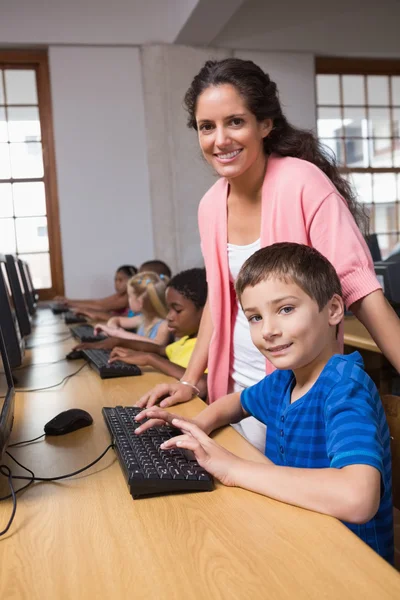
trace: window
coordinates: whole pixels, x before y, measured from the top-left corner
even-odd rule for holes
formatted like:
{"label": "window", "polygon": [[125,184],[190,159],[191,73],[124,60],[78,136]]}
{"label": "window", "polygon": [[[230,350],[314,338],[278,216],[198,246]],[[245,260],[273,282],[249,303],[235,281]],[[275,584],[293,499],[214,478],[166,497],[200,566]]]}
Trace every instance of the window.
{"label": "window", "polygon": [[16,254],[29,263],[33,278],[33,283],[43,300],[57,294],[63,294],[63,284],[54,155],[47,56],[45,52],[0,52],[0,253]]}
{"label": "window", "polygon": [[388,254],[400,239],[400,61],[364,59],[360,60],[346,59],[321,58],[316,61],[317,114],[318,134],[321,142],[327,146],[336,156],[341,172],[347,175],[357,191],[359,200],[365,204],[370,216],[370,231],[377,233],[383,258]]}

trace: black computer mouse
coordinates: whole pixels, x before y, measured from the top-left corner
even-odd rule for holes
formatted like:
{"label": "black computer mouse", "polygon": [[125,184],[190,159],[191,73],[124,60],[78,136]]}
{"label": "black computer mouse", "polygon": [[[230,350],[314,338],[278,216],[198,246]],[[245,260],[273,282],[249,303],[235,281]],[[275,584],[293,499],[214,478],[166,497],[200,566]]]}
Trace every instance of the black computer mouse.
{"label": "black computer mouse", "polygon": [[44,425],[44,431],[46,435],[53,436],[63,435],[93,424],[93,419],[89,413],[81,409],[70,409],[60,413]]}
{"label": "black computer mouse", "polygon": [[81,350],[72,350],[66,355],[66,359],[69,360],[74,360],[84,358],[83,354]]}

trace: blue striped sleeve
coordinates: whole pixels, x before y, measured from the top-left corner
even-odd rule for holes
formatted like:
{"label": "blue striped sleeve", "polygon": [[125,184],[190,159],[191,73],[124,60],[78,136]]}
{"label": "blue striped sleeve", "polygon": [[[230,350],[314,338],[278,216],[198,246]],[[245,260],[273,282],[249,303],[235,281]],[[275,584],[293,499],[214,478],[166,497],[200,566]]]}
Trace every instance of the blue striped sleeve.
{"label": "blue striped sleeve", "polygon": [[340,468],[350,465],[360,464],[373,466],[379,470],[384,481],[384,446],[381,437],[381,425],[382,415],[380,410],[381,406],[380,400],[377,394],[370,390],[359,381],[349,378],[345,382],[334,387],[325,404],[326,440],[327,451],[331,467]]}
{"label": "blue striped sleeve", "polygon": [[270,375],[269,375],[256,384],[242,391],[240,398],[243,409],[249,414],[253,416],[261,422],[266,423],[268,415],[268,392]]}

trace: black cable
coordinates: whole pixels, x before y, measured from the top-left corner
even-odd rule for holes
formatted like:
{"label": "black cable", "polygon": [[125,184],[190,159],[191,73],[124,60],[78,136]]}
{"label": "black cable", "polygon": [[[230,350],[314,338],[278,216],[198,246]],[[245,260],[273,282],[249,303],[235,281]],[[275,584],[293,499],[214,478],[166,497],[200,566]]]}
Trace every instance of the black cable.
{"label": "black cable", "polygon": [[44,433],[39,436],[35,438],[29,440],[17,442],[12,444],[9,444],[8,447],[9,448],[15,447],[32,443],[40,439],[46,435],[45,433]]}
{"label": "black cable", "polygon": [[[60,476],[47,478],[40,477],[36,477],[31,470],[27,468],[23,465],[16,459],[6,450],[6,454],[18,465],[25,470],[30,471],[33,475],[32,481],[45,481],[49,482],[56,481],[68,478],[79,474],[85,471],[93,466],[102,459],[109,450],[109,449],[114,448],[114,444],[112,442],[103,452],[101,455],[89,464],[82,468],[78,470],[68,474]],[[12,478],[15,479],[30,480],[30,478],[23,476],[17,476],[13,475]]]}
{"label": "black cable", "polygon": [[57,387],[61,385],[66,381],[76,375],[83,369],[87,366],[88,366],[88,363],[85,363],[76,371],[64,377],[61,382],[58,383],[53,385],[41,388],[28,389],[20,388],[15,388],[16,393],[17,392],[28,393],[33,392],[42,391],[50,389]]}
{"label": "black cable", "polygon": [[[27,478],[25,478],[29,480],[28,484],[26,484],[17,490],[15,490],[15,494],[17,494],[22,491],[24,490],[34,483],[34,478],[35,476],[33,471],[32,471],[28,468],[21,466],[23,468],[30,473],[31,473],[31,477]],[[3,497],[0,497],[0,501],[3,501],[8,499],[12,497],[12,493],[8,495]],[[16,477],[12,475],[12,473],[10,469],[11,477],[14,478]],[[0,473],[4,475],[1,471],[1,465],[0,468]],[[9,469],[9,467],[5,465],[7,469]]]}
{"label": "black cable", "polygon": [[33,349],[38,347],[42,347],[50,345],[52,345],[55,343],[60,343],[69,339],[72,337],[72,334],[70,334],[64,338],[50,341],[42,344],[38,344],[30,345],[31,346],[26,345],[26,349]]}
{"label": "black cable", "polygon": [[[54,364],[57,364],[61,362],[66,361],[65,357],[62,358],[56,361],[40,363],[31,363],[26,365],[22,365],[11,370],[14,371],[22,370],[24,369],[35,366],[46,366]],[[4,372],[0,372],[0,374],[4,374]]]}
{"label": "black cable", "polygon": [[[7,497],[12,497],[13,501],[13,506],[11,515],[9,520],[4,530],[0,531],[0,536],[1,536],[7,533],[12,523],[16,513],[17,503],[16,491],[14,490],[13,483],[13,478],[12,473],[8,466],[4,465],[0,465],[0,473],[8,478],[9,488],[10,486],[11,494]],[[6,473],[3,472],[6,471]]]}

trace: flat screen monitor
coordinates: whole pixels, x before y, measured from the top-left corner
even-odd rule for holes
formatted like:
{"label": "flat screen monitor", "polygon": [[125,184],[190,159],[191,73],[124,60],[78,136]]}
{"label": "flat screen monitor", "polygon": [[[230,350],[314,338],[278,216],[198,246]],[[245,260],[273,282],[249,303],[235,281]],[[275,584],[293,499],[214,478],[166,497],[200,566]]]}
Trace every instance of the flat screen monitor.
{"label": "flat screen monitor", "polygon": [[18,258],[18,263],[19,271],[23,284],[25,292],[25,298],[28,309],[31,316],[33,316],[35,312],[36,308],[36,298],[35,293],[32,287],[31,281],[28,268],[27,263]]}
{"label": "flat screen monitor", "polygon": [[391,262],[400,261],[400,243],[397,243],[393,248],[389,254],[386,258],[387,261]]}
{"label": "flat screen monitor", "polygon": [[371,254],[372,258],[374,262],[381,261],[382,259],[381,252],[378,240],[377,234],[375,233],[374,233],[369,235],[365,236],[365,239]]}
{"label": "flat screen monitor", "polygon": [[400,308],[400,262],[395,261],[391,262],[385,259],[385,261],[374,263],[375,272],[379,281],[382,286],[384,294],[390,304],[394,307],[398,309]]}
{"label": "flat screen monitor", "polygon": [[5,452],[11,432],[14,418],[14,399],[15,395],[12,375],[5,344],[0,326],[0,461],[1,461]]}
{"label": "flat screen monitor", "polygon": [[10,285],[15,308],[17,318],[22,337],[23,336],[28,336],[31,332],[31,326],[30,317],[25,298],[25,292],[18,265],[17,260],[13,255],[6,255],[6,266],[8,278]]}
{"label": "flat screen monitor", "polygon": [[15,368],[21,365],[24,352],[24,341],[20,331],[15,312],[15,308],[12,295],[6,267],[6,260],[4,255],[0,255],[0,326],[2,329],[3,336],[6,347],[11,368]]}

